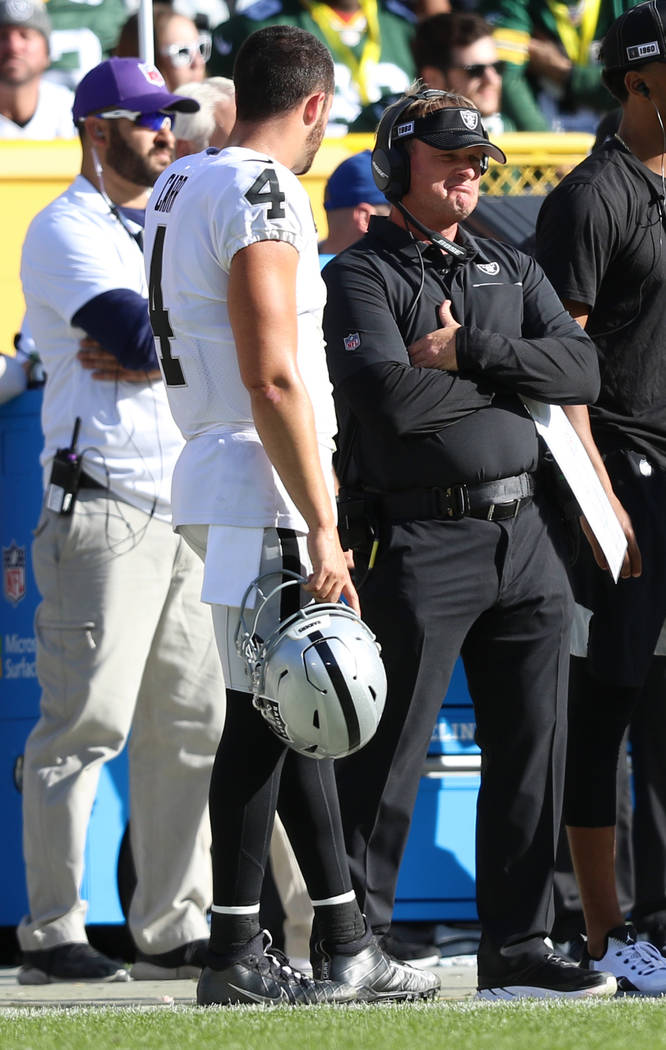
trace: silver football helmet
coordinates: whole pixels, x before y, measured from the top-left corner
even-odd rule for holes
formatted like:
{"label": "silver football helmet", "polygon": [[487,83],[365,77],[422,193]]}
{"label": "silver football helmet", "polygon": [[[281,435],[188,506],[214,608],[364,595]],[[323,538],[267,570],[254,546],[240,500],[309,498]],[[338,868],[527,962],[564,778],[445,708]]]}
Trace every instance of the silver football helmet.
{"label": "silver football helmet", "polygon": [[[286,587],[298,586],[307,581],[296,573],[285,571],[258,576],[245,591],[235,641],[238,653],[245,662],[252,687],[253,702],[273,731],[289,746],[304,755],[316,758],[340,758],[361,749],[374,735],[383,711],[386,695],[386,677],[379,646],[369,628],[351,608],[343,604],[311,603],[281,621],[264,641],[258,633],[259,621],[270,600]],[[255,604],[250,626],[246,621],[246,603],[254,590]],[[260,585],[269,578],[289,577],[265,592]]]}

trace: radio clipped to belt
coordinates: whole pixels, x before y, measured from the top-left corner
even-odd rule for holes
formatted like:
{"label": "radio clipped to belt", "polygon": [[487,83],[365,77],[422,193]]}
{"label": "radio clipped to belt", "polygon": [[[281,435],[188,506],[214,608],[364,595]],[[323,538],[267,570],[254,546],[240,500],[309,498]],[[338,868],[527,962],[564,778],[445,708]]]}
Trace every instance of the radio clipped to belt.
{"label": "radio clipped to belt", "polygon": [[81,424],[81,418],[77,416],[69,448],[62,448],[57,450],[52,462],[52,469],[46,493],[46,506],[51,510],[61,515],[71,515],[79,487],[82,468],[82,458],[77,449],[78,436]]}
{"label": "radio clipped to belt", "polygon": [[354,581],[359,589],[365,581],[369,572],[373,569],[379,546],[377,513],[372,497],[363,493],[353,493],[341,490],[337,498],[338,520],[338,531],[342,550],[365,554],[368,560],[365,573],[360,581]]}
{"label": "radio clipped to belt", "polygon": [[338,532],[343,550],[369,550],[377,534],[376,517],[372,498],[361,492],[351,492],[341,488],[337,499],[338,521]]}
{"label": "radio clipped to belt", "polygon": [[[337,497],[338,531],[341,546],[344,551],[362,552],[368,555],[367,573],[373,568],[379,545],[379,521],[375,498],[370,494],[358,489],[347,488],[342,484]],[[355,419],[349,429],[340,459],[336,464],[337,477],[345,478],[353,456],[353,451],[358,425]]]}

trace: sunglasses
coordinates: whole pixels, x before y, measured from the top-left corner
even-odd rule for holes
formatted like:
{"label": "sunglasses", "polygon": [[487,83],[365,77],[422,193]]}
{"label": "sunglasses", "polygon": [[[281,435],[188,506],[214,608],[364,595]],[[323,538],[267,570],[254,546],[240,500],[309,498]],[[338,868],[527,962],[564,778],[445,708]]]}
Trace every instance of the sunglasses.
{"label": "sunglasses", "polygon": [[488,69],[493,69],[501,77],[505,69],[505,62],[501,60],[491,63],[477,63],[455,67],[463,70],[471,79],[478,79],[482,78]]}
{"label": "sunglasses", "polygon": [[114,119],[125,118],[129,120],[136,126],[149,129],[155,131],[161,130],[167,126],[172,129],[175,117],[174,114],[158,111],[150,113],[143,113],[122,109],[116,109],[97,113],[98,116],[105,119]]}
{"label": "sunglasses", "polygon": [[198,42],[172,44],[160,51],[162,55],[169,58],[175,68],[182,68],[192,65],[198,54],[206,64],[210,58],[212,46],[210,33],[200,33]]}

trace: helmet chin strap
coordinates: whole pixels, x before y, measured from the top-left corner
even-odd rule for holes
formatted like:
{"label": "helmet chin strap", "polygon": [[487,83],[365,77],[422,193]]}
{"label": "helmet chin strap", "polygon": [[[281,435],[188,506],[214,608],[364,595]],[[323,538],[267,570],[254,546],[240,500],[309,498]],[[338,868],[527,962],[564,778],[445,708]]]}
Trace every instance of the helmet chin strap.
{"label": "helmet chin strap", "polygon": [[429,240],[443,251],[454,256],[461,261],[468,257],[468,252],[465,248],[446,238],[442,235],[430,229],[423,224],[399,201],[395,201],[393,204],[413,226],[426,236]]}

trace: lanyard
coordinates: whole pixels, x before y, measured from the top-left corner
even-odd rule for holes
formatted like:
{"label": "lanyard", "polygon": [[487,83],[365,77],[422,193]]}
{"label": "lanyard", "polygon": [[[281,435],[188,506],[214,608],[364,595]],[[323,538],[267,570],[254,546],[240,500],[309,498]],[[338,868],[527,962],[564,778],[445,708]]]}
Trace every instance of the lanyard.
{"label": "lanyard", "polygon": [[320,0],[301,0],[322,34],[335,59],[347,66],[359,91],[361,103],[366,106],[370,101],[368,77],[370,68],[378,63],[380,56],[380,37],[378,11],[378,0],[360,0],[360,9],[367,22],[360,60],[355,54],[351,47],[344,43],[340,35],[348,25],[339,18],[330,6]]}
{"label": "lanyard", "polygon": [[601,0],[580,0],[577,5],[570,7],[561,0],[547,0],[548,6],[555,20],[558,33],[570,60],[577,65],[588,65],[590,46],[594,39],[600,14]]}

